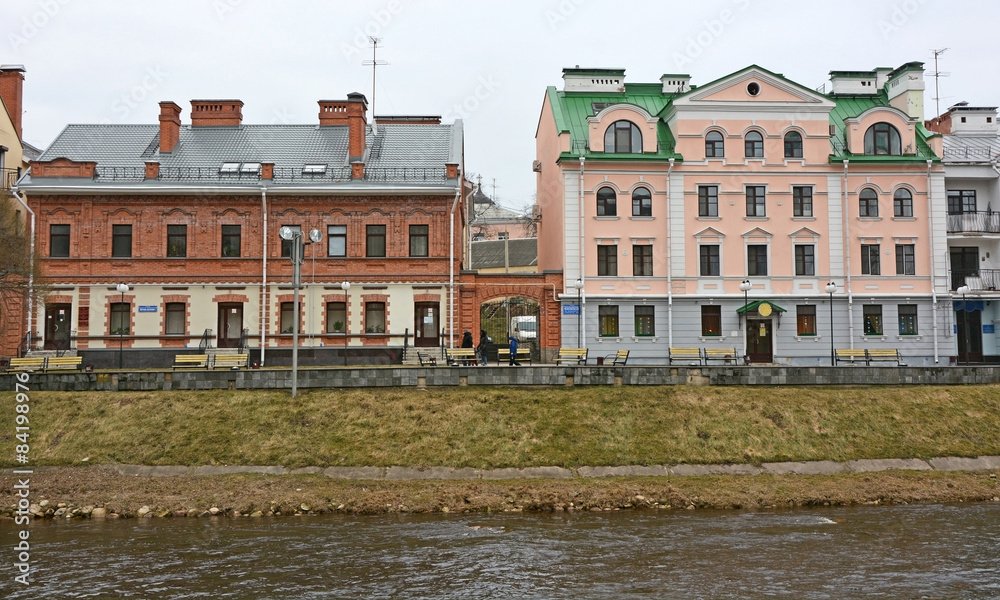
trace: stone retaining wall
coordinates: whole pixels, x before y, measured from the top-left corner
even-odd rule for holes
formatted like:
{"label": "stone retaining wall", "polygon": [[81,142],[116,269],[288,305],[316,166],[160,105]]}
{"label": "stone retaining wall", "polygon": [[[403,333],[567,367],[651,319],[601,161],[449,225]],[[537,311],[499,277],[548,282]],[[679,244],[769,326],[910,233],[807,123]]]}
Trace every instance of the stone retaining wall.
{"label": "stone retaining wall", "polygon": [[[855,366],[833,367],[704,366],[669,367],[665,366],[606,366],[560,367],[543,365],[532,367],[410,367],[316,368],[298,369],[297,387],[302,390],[334,388],[385,387],[513,386],[585,386],[732,385],[795,386],[824,385],[979,385],[1000,383],[1000,367],[991,366],[915,367],[871,367]],[[141,391],[253,389],[291,389],[291,369],[260,369],[256,370],[221,370],[69,372],[30,373],[28,386],[33,390],[72,391]],[[14,391],[15,374],[5,373],[0,376],[0,390]]]}

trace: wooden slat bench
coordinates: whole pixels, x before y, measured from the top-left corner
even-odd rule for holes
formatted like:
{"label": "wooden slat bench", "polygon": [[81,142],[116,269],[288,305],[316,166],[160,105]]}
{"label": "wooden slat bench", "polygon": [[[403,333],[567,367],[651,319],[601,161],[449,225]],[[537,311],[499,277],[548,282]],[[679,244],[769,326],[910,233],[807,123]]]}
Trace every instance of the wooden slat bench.
{"label": "wooden slat bench", "polygon": [[209,359],[208,355],[204,354],[181,354],[175,356],[173,367],[173,369],[184,368],[207,368]]}
{"label": "wooden slat bench", "polygon": [[421,352],[417,352],[420,366],[424,367],[429,366],[437,366],[437,357],[433,356],[433,355]]}
{"label": "wooden slat bench", "polygon": [[579,365],[585,365],[587,361],[589,352],[587,348],[560,348],[557,355],[556,364],[557,366],[571,363],[575,363]]}
{"label": "wooden slat bench", "polygon": [[64,356],[62,357],[48,357],[45,364],[44,371],[64,369],[82,369],[82,356]]}
{"label": "wooden slat bench", "polygon": [[[529,348],[519,348],[517,351],[516,362],[519,363],[525,361],[532,365],[531,352]],[[498,364],[509,363],[510,357],[510,348],[498,348],[497,352],[498,356]]]}
{"label": "wooden slat bench", "polygon": [[479,362],[474,348],[449,348],[445,350],[448,365],[453,366],[464,366],[475,365]]}
{"label": "wooden slat bench", "polygon": [[724,362],[727,364],[737,364],[738,362],[739,356],[734,348],[704,348],[704,357],[706,364],[710,361],[715,360]]}
{"label": "wooden slat bench", "polygon": [[629,356],[630,350],[619,350],[614,354],[605,355],[604,360],[605,364],[609,364],[609,359],[611,359],[610,364],[614,366],[626,365]]}
{"label": "wooden slat bench", "polygon": [[862,349],[835,349],[835,362],[837,363],[844,362],[869,364],[869,358],[866,350]]}
{"label": "wooden slat bench", "polygon": [[672,347],[668,349],[668,360],[669,364],[673,364],[674,361],[696,361],[699,366],[702,362],[701,348]]}
{"label": "wooden slat bench", "polygon": [[868,349],[867,352],[869,365],[874,362],[895,362],[897,366],[907,366],[903,361],[898,349]]}
{"label": "wooden slat bench", "polygon": [[238,369],[247,367],[248,363],[248,354],[217,354],[214,359],[213,368],[227,368],[231,369],[235,367]]}
{"label": "wooden slat bench", "polygon": [[16,371],[26,371],[43,370],[46,359],[45,357],[23,357],[21,358],[14,358],[10,359],[9,370]]}

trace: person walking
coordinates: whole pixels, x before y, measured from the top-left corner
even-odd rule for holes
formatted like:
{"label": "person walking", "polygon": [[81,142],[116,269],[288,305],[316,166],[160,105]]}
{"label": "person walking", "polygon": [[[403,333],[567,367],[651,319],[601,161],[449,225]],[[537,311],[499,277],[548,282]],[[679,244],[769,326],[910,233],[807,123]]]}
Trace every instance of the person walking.
{"label": "person walking", "polygon": [[[464,349],[473,349],[474,345],[473,338],[471,333],[467,328],[464,332],[461,347]],[[470,361],[463,361],[463,364],[467,367],[470,363]]]}
{"label": "person walking", "polygon": [[518,341],[517,338],[512,335],[509,335],[509,347],[510,353],[509,366],[521,366],[519,362],[517,362]]}
{"label": "person walking", "polygon": [[492,341],[485,330],[481,330],[480,333],[479,344],[477,347],[477,353],[480,358],[480,363],[482,366],[486,366],[488,362],[487,354],[489,347],[489,345]]}

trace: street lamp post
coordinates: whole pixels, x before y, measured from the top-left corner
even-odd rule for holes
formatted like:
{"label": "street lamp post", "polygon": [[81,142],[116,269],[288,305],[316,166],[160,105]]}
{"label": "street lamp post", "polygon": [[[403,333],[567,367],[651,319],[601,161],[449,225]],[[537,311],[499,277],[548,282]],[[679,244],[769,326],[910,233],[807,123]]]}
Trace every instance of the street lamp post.
{"label": "street lamp post", "polygon": [[344,342],[344,366],[347,366],[348,335],[349,326],[348,328],[349,301],[349,290],[351,286],[350,282],[345,281],[341,283],[341,288],[345,294],[345,312],[344,335],[345,335]]}
{"label": "street lamp post", "polygon": [[748,346],[747,331],[748,327],[744,327],[742,323],[743,318],[745,318],[748,304],[748,293],[751,288],[752,290],[752,284],[750,280],[746,279],[740,283],[739,288],[744,294],[744,306],[740,321],[740,325],[744,339],[744,354],[749,350]]}
{"label": "street lamp post", "polygon": [[578,278],[574,284],[577,289],[578,333],[578,341],[577,348],[583,348],[582,341],[582,320],[583,316],[582,309],[582,300],[583,282],[581,278]]}
{"label": "street lamp post", "polygon": [[963,311],[964,346],[965,354],[965,363],[967,367],[969,364],[970,345],[969,332],[969,326],[968,322],[969,318],[969,313],[966,300],[966,294],[970,291],[970,287],[967,285],[962,285],[955,291],[961,294],[963,299],[962,307]]}
{"label": "street lamp post", "polygon": [[[124,320],[119,322],[119,338],[120,342],[119,347],[119,370],[123,369],[123,339],[125,320],[130,311],[120,311],[120,318]],[[124,305],[124,295],[131,289],[128,285],[121,281],[116,287],[117,291],[121,293],[121,304]]]}
{"label": "street lamp post", "polygon": [[831,328],[830,338],[831,354],[831,366],[835,366],[834,334],[833,307],[833,294],[837,291],[837,286],[835,282],[831,281],[824,288],[829,295]]}
{"label": "street lamp post", "polygon": [[[301,282],[301,266],[303,258],[305,242],[302,237],[302,233],[300,229],[284,226],[278,231],[281,239],[293,242],[290,254],[290,259],[293,266],[293,284],[294,290],[293,315],[292,378],[291,394],[293,398],[297,396],[297,362],[300,306],[299,293]],[[322,235],[318,229],[312,229],[309,234],[310,243],[320,241]]]}

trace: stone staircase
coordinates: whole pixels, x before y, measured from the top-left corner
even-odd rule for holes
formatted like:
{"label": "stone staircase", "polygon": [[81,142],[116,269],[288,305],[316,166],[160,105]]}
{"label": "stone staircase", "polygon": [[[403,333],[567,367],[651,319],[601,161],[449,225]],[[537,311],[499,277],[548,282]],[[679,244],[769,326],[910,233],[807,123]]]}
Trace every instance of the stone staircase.
{"label": "stone staircase", "polygon": [[441,348],[437,347],[419,348],[412,346],[408,346],[403,354],[402,365],[409,366],[420,366],[418,352],[437,357],[439,362],[443,361],[441,354]]}

